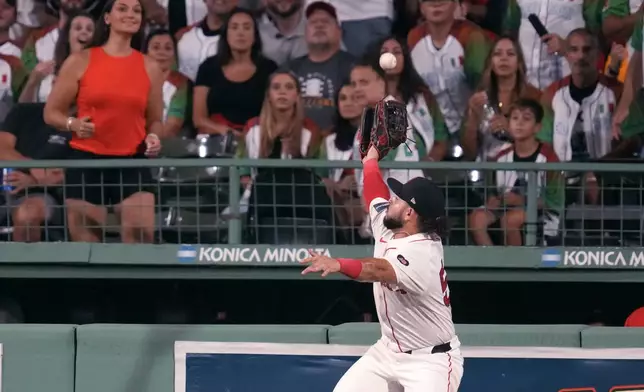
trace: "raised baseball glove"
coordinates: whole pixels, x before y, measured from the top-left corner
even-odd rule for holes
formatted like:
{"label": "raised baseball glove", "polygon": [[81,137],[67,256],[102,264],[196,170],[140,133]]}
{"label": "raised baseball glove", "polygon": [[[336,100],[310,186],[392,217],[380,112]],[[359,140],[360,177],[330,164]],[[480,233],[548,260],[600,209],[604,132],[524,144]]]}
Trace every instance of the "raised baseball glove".
{"label": "raised baseball glove", "polygon": [[382,100],[378,102],[375,108],[374,123],[371,133],[371,144],[379,151],[379,159],[383,158],[392,150],[396,148],[407,140],[408,123],[406,105],[398,101],[392,99],[390,100]]}

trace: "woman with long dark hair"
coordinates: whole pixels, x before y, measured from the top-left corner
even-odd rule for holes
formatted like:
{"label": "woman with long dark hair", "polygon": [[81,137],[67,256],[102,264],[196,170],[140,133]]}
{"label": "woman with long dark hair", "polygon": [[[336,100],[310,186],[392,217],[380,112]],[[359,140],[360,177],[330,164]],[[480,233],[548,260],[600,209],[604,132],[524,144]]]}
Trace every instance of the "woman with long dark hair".
{"label": "woman with long dark hair", "polygon": [[[104,8],[89,49],[71,55],[63,64],[45,108],[45,121],[55,128],[72,132],[70,159],[82,159],[131,158],[145,156],[156,156],[160,149],[159,133],[163,131],[163,104],[162,93],[163,75],[156,62],[139,52],[143,35],[143,8],[138,0],[108,0]],[[78,241],[95,242],[101,239],[96,229],[105,226],[108,206],[113,206],[120,219],[122,240],[127,243],[153,241],[155,196],[144,187],[151,182],[151,172],[144,168],[131,168],[122,170],[117,168],[73,168],[66,171],[66,203],[69,228],[72,239]],[[71,114],[74,106],[78,109],[76,115]]]}
{"label": "woman with long dark hair", "polygon": [[53,61],[38,63],[31,72],[19,98],[19,102],[45,102],[51,90],[55,76],[65,60],[73,53],[81,52],[89,42],[94,32],[95,27],[95,23],[90,14],[82,11],[78,11],[69,15],[68,18],[61,31],[54,50],[54,57]]}
{"label": "woman with long dark hair", "polygon": [[251,119],[259,115],[270,75],[277,69],[277,65],[262,55],[262,47],[256,20],[251,11],[237,7],[231,14],[222,31],[217,54],[207,59],[200,65],[195,84],[193,96],[193,123],[200,133],[209,134],[224,134],[232,131],[240,136],[245,124]]}
{"label": "woman with long dark hair", "polygon": [[[509,37],[505,36],[497,39],[488,56],[478,91],[470,98],[468,111],[461,132],[461,143],[465,158],[471,160],[492,160],[508,141],[507,136],[509,111],[512,104],[522,97],[539,101],[541,94],[540,90],[528,83],[526,76],[526,66],[521,49],[517,42]],[[484,105],[490,110],[494,110],[497,114],[488,119],[485,114]]]}
{"label": "woman with long dark hair", "polygon": [[144,53],[157,62],[164,77],[163,91],[164,107],[164,128],[161,137],[171,137],[176,136],[183,126],[186,112],[189,84],[189,79],[177,71],[172,68],[176,65],[176,41],[167,29],[157,29],[148,34],[144,47]]}

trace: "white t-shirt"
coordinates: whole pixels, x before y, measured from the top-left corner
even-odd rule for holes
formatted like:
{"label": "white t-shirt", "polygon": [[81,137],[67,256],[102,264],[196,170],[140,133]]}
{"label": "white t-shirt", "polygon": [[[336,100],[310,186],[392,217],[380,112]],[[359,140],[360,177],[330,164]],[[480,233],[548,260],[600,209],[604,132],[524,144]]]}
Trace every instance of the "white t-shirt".
{"label": "white t-shirt", "polygon": [[433,239],[427,234],[417,234],[398,239],[393,239],[393,232],[384,226],[383,221],[389,202],[382,198],[376,198],[371,203],[369,210],[373,234],[375,239],[374,257],[387,259],[395,271],[398,284],[374,283],[374,295],[377,311],[381,325],[382,341],[393,351],[402,352],[435,346],[449,342],[456,336],[453,324],[449,293],[443,259],[443,248],[441,242]]}

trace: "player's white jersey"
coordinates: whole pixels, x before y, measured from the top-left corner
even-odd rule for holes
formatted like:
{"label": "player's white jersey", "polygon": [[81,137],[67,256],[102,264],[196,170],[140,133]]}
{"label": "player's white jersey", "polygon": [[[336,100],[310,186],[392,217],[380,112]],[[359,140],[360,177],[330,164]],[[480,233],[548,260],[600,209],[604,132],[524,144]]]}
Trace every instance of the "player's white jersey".
{"label": "player's white jersey", "polygon": [[398,239],[393,239],[393,233],[384,226],[383,221],[389,202],[382,198],[374,198],[369,209],[373,233],[375,240],[374,257],[387,259],[395,271],[398,283],[394,285],[378,282],[374,283],[374,296],[384,342],[393,350],[402,352],[440,345],[451,341],[456,336],[452,316],[449,293],[443,259],[443,248],[440,241],[425,234],[417,234]]}

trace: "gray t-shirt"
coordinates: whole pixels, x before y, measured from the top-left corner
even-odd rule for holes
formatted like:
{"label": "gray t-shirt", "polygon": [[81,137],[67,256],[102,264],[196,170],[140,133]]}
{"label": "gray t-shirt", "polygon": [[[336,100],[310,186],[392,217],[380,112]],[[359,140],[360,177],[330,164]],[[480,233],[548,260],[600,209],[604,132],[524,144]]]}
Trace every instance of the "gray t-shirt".
{"label": "gray t-shirt", "polygon": [[345,51],[339,51],[326,62],[317,63],[313,62],[306,56],[295,59],[287,64],[286,68],[298,76],[301,87],[301,93],[304,103],[306,116],[312,120],[322,130],[330,129],[333,125],[335,120],[336,108],[335,98],[343,83],[348,82],[351,70],[355,61],[354,57]]}
{"label": "gray t-shirt", "polygon": [[306,21],[303,15],[296,29],[288,36],[281,34],[269,16],[265,13],[258,19],[258,27],[260,34],[264,55],[274,61],[280,66],[288,62],[305,55],[308,53],[307,45],[305,39],[305,31]]}

